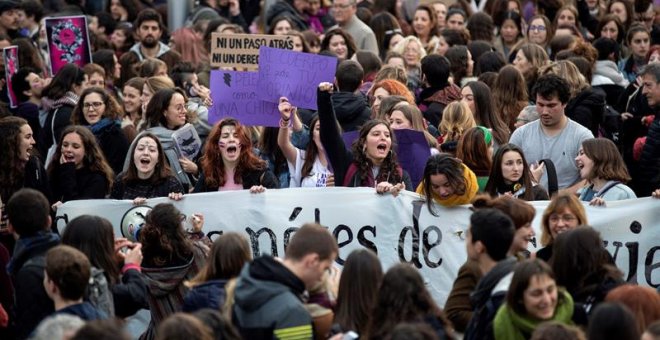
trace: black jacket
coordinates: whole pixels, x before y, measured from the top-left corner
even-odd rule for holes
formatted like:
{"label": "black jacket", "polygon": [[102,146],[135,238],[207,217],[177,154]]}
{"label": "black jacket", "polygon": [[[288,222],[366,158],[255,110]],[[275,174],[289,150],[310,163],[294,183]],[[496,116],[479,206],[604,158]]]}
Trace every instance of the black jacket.
{"label": "black jacket", "polygon": [[281,16],[285,16],[292,20],[295,25],[298,26],[298,30],[301,31],[308,29],[308,24],[306,20],[287,0],[281,0],[270,6],[266,13],[265,20],[266,18],[266,31],[269,31],[274,19]]}
{"label": "black jacket", "polygon": [[192,313],[205,308],[210,308],[216,310],[222,309],[226,298],[225,286],[228,280],[211,280],[193,287],[185,296],[182,311],[188,313]]}
{"label": "black jacket", "polygon": [[660,188],[660,114],[656,114],[655,118],[651,125],[650,125],[645,144],[643,148],[639,163],[640,173],[640,177],[643,183],[642,187],[646,190],[643,194],[648,195],[654,190]]}
{"label": "black jacket", "polygon": [[122,171],[125,159],[129,149],[129,142],[119,124],[112,124],[95,133],[99,145],[108,163],[116,175]]}
{"label": "black jacket", "polygon": [[25,339],[37,326],[41,320],[54,312],[54,305],[51,299],[47,295],[43,286],[45,263],[45,253],[51,248],[58,245],[60,241],[57,235],[50,233],[41,233],[31,237],[19,238],[8,269],[15,291],[14,320],[16,339]]}
{"label": "black jacket", "polygon": [[441,121],[443,112],[447,105],[453,101],[460,100],[461,98],[461,91],[459,87],[453,84],[446,84],[448,85],[437,87],[432,87],[426,88],[419,94],[417,103],[425,118],[432,126],[437,127]]}
{"label": "black jacket", "polygon": [[115,310],[115,314],[117,317],[124,318],[133,315],[141,309],[148,309],[149,307],[146,298],[148,293],[147,290],[146,282],[142,273],[135,269],[129,269],[121,276],[121,282],[114,285],[111,288]]}
{"label": "black jacket", "polygon": [[342,92],[338,92],[332,95],[331,99],[337,120],[341,126],[343,131],[346,132],[358,130],[364,123],[370,119],[371,114],[371,110],[368,105],[366,98],[360,93]]}
{"label": "black jacket", "polygon": [[565,110],[567,117],[582,125],[591,131],[594,136],[598,136],[598,129],[599,125],[602,120],[605,103],[605,98],[598,92],[589,87],[576,95],[567,104]]}
{"label": "black jacket", "polygon": [[56,142],[60,139],[62,131],[71,124],[71,116],[74,106],[65,104],[56,109],[52,109],[48,114],[41,132],[40,141],[37,143],[37,147],[40,153],[45,159],[48,150],[53,143],[53,130],[54,132],[54,139]]}
{"label": "black jacket", "polygon": [[[242,179],[243,189],[249,189],[253,186],[261,185],[269,189],[279,188],[279,184],[277,179],[273,173],[267,169],[261,170],[255,170],[246,172],[242,175]],[[204,174],[200,170],[200,177],[193,191],[194,193],[205,192],[213,192],[218,191],[218,188],[208,188],[205,182],[205,178]]]}
{"label": "black jacket", "polygon": [[74,163],[70,162],[69,163],[57,164],[53,172],[51,183],[54,201],[62,201],[63,203],[71,200],[90,199],[103,199],[107,195],[109,188],[109,184],[104,174],[99,172],[93,172],[86,166],[76,170]]}

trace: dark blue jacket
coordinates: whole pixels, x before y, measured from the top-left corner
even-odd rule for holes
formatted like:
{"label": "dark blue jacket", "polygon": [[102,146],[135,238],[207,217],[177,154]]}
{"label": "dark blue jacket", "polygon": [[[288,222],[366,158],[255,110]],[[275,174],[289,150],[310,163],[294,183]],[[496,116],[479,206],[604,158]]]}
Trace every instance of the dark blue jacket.
{"label": "dark blue jacket", "polygon": [[108,317],[105,313],[95,308],[91,303],[87,302],[83,302],[81,303],[72,305],[56,311],[55,314],[66,314],[73,315],[77,316],[86,321],[105,319]]}
{"label": "dark blue jacket", "polygon": [[182,308],[182,311],[188,313],[192,313],[198,310],[206,308],[210,308],[218,311],[224,304],[226,297],[225,285],[228,280],[211,280],[202,284],[195,286],[186,294]]}

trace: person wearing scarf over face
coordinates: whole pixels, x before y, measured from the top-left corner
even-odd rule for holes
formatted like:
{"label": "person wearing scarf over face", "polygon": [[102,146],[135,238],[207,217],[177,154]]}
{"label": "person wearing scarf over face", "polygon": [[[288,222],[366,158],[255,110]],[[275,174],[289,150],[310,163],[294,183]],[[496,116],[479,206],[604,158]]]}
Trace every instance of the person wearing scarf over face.
{"label": "person wearing scarf over face", "polygon": [[108,163],[115,174],[121,173],[125,159],[129,148],[129,142],[121,127],[121,123],[120,118],[121,108],[114,98],[109,95],[104,89],[95,87],[85,89],[81,95],[80,99],[73,111],[71,119],[72,124],[87,126],[95,136],[102,151]]}
{"label": "person wearing scarf over face", "polygon": [[[427,204],[432,200],[443,206],[448,207],[470,203],[475,196],[478,190],[477,175],[459,160],[447,154],[432,155],[427,161],[424,171],[423,179],[416,189],[417,193],[426,197]],[[429,212],[435,216],[437,216],[433,210],[432,205],[428,204]]]}

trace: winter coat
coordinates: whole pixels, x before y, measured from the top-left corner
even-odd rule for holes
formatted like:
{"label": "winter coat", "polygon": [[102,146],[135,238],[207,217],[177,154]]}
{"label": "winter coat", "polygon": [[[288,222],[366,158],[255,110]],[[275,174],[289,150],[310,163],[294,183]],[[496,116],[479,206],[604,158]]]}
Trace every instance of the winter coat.
{"label": "winter coat", "polygon": [[206,308],[210,308],[215,310],[219,310],[223,307],[226,297],[225,286],[228,280],[210,280],[201,284],[194,286],[185,296],[182,308],[182,311],[188,313],[193,313],[198,310]]}
{"label": "winter coat", "polygon": [[344,132],[354,131],[359,130],[362,125],[370,119],[371,115],[371,110],[368,105],[366,98],[360,93],[342,92],[338,92],[331,96],[332,105],[335,111],[336,117]]}
{"label": "winter coat", "polygon": [[590,88],[586,88],[574,97],[570,99],[565,108],[566,116],[590,130],[594,136],[598,136],[598,128],[601,121],[602,121],[605,103],[605,98],[599,93]]}
{"label": "winter coat", "polygon": [[445,108],[451,102],[462,99],[461,90],[457,85],[449,84],[443,87],[432,87],[424,89],[419,95],[418,106],[424,117],[432,126],[437,127],[442,119],[442,115]]}

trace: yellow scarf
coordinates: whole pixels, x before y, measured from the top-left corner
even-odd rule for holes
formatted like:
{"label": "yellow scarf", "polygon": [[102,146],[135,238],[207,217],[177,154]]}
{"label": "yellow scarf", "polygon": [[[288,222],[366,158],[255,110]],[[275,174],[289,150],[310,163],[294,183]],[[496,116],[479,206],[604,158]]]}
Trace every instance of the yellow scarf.
{"label": "yellow scarf", "polygon": [[[478,185],[477,178],[473,171],[463,164],[461,164],[463,168],[463,174],[466,185],[466,189],[464,195],[452,195],[446,199],[442,199],[434,192],[432,192],[432,196],[434,201],[439,204],[447,207],[452,206],[467,204],[471,202],[474,197],[475,197],[479,187]],[[425,185],[423,180],[417,187],[416,192],[421,195],[425,196],[424,187]]]}

